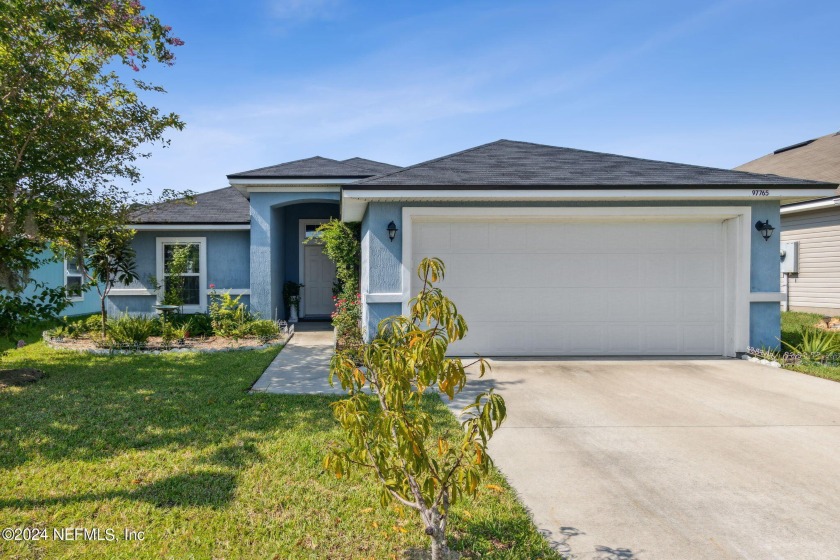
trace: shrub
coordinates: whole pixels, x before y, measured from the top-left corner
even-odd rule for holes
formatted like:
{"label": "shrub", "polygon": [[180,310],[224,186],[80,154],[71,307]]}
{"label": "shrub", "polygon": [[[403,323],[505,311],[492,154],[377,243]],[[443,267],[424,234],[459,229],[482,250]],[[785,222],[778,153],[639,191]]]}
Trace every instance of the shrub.
{"label": "shrub", "polygon": [[789,349],[797,354],[801,355],[803,360],[818,361],[823,361],[827,355],[837,353],[840,349],[840,343],[835,333],[824,330],[811,327],[801,327],[798,332],[799,338],[801,342],[795,346],[785,341],[781,342]]}
{"label": "shrub", "polygon": [[227,293],[218,294],[214,290],[210,295],[211,302],[209,308],[209,314],[214,333],[219,336],[237,339],[247,335],[247,325],[255,318],[247,309],[244,303],[240,302],[241,296],[233,297]]}
{"label": "shrub", "polygon": [[186,325],[179,326],[171,322],[167,322],[162,326],[161,339],[164,346],[171,346],[173,342],[177,342],[182,345],[187,337],[188,332]]}
{"label": "shrub", "polygon": [[343,347],[352,347],[361,345],[363,341],[361,327],[361,309],[360,294],[356,293],[348,297],[343,295],[335,298],[335,310],[332,315],[332,323],[336,331],[336,335],[340,345]]}
{"label": "shrub", "polygon": [[102,317],[99,315],[91,315],[83,320],[82,323],[84,331],[88,333],[101,331],[102,325]]}
{"label": "shrub", "polygon": [[214,333],[211,319],[209,315],[205,314],[197,314],[189,316],[189,317],[184,325],[186,328],[189,337],[203,337],[212,336]]}
{"label": "shrub", "polygon": [[108,338],[115,343],[121,345],[141,346],[146,344],[149,338],[154,333],[156,320],[142,315],[130,315],[126,313],[115,319],[111,319],[108,323]]}
{"label": "shrub", "polygon": [[88,333],[85,327],[85,319],[71,319],[65,316],[61,318],[60,324],[53,328],[46,331],[48,336],[52,338],[64,338],[77,339]]}
{"label": "shrub", "polygon": [[247,333],[258,338],[263,342],[269,341],[278,337],[281,331],[279,326],[275,321],[264,319],[259,319],[253,321],[247,325]]}

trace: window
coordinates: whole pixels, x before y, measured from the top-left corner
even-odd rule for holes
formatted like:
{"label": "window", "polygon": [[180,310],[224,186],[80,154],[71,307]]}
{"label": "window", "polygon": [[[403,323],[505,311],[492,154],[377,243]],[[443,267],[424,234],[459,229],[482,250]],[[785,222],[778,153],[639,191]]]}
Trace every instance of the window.
{"label": "window", "polygon": [[306,240],[313,237],[320,238],[323,234],[323,232],[318,232],[317,229],[323,224],[317,223],[319,224],[305,224],[304,229],[304,236]]}
{"label": "window", "polygon": [[78,269],[76,261],[72,259],[69,260],[65,258],[64,263],[64,285],[70,301],[82,301],[84,297],[82,292],[82,288],[84,283],[84,277],[81,271]]}
{"label": "window", "polygon": [[167,243],[163,245],[164,259],[164,292],[168,291],[173,282],[182,282],[181,297],[185,305],[200,305],[200,287],[199,283],[200,277],[199,244],[195,243]]}
{"label": "window", "polygon": [[206,282],[206,261],[205,238],[158,238],[158,260],[157,267],[159,280],[162,286],[162,291],[159,295],[161,300],[174,281],[181,284],[181,298],[184,303],[184,309],[190,311],[203,311],[205,304]]}

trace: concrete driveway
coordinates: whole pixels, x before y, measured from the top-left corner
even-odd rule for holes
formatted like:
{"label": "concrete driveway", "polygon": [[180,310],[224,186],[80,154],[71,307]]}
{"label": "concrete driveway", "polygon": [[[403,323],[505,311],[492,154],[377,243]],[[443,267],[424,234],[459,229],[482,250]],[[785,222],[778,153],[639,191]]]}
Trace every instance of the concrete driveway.
{"label": "concrete driveway", "polygon": [[509,419],[491,442],[490,453],[533,514],[536,523],[556,549],[573,559],[670,560],[746,558],[777,559],[840,558],[840,383],[737,360],[688,360],[542,361],[493,359],[493,372],[478,385],[494,384],[508,403]]}

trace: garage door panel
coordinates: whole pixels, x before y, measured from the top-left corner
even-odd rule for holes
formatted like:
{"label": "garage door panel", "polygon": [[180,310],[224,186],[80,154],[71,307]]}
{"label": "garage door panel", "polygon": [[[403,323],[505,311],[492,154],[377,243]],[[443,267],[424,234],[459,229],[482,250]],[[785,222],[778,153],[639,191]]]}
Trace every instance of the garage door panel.
{"label": "garage door panel", "polygon": [[644,316],[647,321],[654,322],[660,322],[672,321],[674,318],[674,310],[678,309],[678,305],[680,301],[680,294],[677,290],[669,289],[655,289],[647,288],[642,291],[642,303],[644,310]]}
{"label": "garage door panel", "polygon": [[605,257],[603,261],[603,270],[606,277],[602,279],[601,284],[607,286],[615,285],[615,278],[618,277],[622,279],[622,285],[629,286],[640,286],[640,265],[638,257],[633,254],[612,254]]}
{"label": "garage door panel", "polygon": [[708,252],[710,246],[720,246],[723,234],[723,228],[721,222],[707,223],[700,222],[694,223],[682,223],[677,233],[677,237],[680,241],[679,250],[683,253],[701,253]]}
{"label": "garage door panel", "polygon": [[720,338],[717,334],[716,324],[712,323],[702,324],[682,325],[683,341],[683,353],[700,355],[721,353],[719,342]]}
{"label": "garage door panel", "polygon": [[712,254],[697,254],[692,256],[683,255],[679,264],[679,276],[678,281],[679,285],[687,287],[698,287],[719,285],[722,272],[720,264],[720,255]]}
{"label": "garage door panel", "polygon": [[[440,257],[447,266],[447,276],[441,287],[453,299],[470,327],[466,340],[451,347],[452,354],[519,355],[718,355],[723,353],[724,294],[723,229],[719,223],[634,222],[608,223],[512,220],[458,222],[423,222],[413,225],[412,264],[415,268],[424,256]],[[419,289],[419,280],[412,281],[412,293]]]}
{"label": "garage door panel", "polygon": [[[563,293],[556,296],[566,303],[568,314],[565,318],[569,322],[593,320],[593,318],[604,318],[608,311],[608,304],[603,295],[603,291],[597,288],[572,288],[563,291]],[[539,321],[543,319],[549,320],[551,317],[546,313],[540,315]],[[556,320],[557,317],[552,317]]]}
{"label": "garage door panel", "polygon": [[[566,242],[566,235],[567,229],[564,224],[556,223],[539,223],[537,224],[526,224],[525,229],[525,234],[530,241],[524,248],[519,242],[519,251],[523,250],[529,253],[556,253],[558,246]],[[522,237],[516,237],[517,241]]]}
{"label": "garage door panel", "polygon": [[667,287],[676,285],[678,274],[678,255],[670,254],[645,254],[639,256],[640,268],[640,277],[642,286],[661,287]]}
{"label": "garage door panel", "polygon": [[619,288],[615,289],[604,289],[603,298],[607,301],[607,321],[615,321],[629,323],[637,322],[643,314],[642,295],[638,290],[630,288]]}
{"label": "garage door panel", "polygon": [[635,354],[639,353],[641,345],[641,332],[639,329],[626,326],[627,325],[609,325],[606,329],[605,333],[606,337],[607,353],[611,355],[622,355]]}
{"label": "garage door panel", "polygon": [[414,234],[412,238],[413,244],[413,251],[415,254],[424,253],[431,249],[437,252],[450,252],[449,242],[450,240],[450,225],[447,223],[419,223],[414,226]]}
{"label": "garage door panel", "polygon": [[603,344],[604,330],[601,325],[572,325],[565,329],[566,345],[566,352],[570,355],[589,355],[605,353]]}
{"label": "garage door panel", "polygon": [[672,324],[662,324],[652,324],[642,326],[642,351],[639,353],[650,355],[677,355],[681,354],[682,330]]}
{"label": "garage door panel", "polygon": [[568,339],[567,332],[569,328],[567,325],[559,323],[547,323],[538,327],[531,325],[531,333],[530,348],[536,354],[566,354],[568,351]]}
{"label": "garage door panel", "polygon": [[463,224],[450,224],[450,250],[454,253],[469,253],[477,251],[484,251],[491,247],[489,236],[489,224],[485,223],[467,223]]}
{"label": "garage door panel", "polygon": [[713,289],[692,289],[679,292],[680,302],[677,308],[678,311],[677,318],[684,322],[713,322],[722,320],[722,309],[721,294],[717,291]]}

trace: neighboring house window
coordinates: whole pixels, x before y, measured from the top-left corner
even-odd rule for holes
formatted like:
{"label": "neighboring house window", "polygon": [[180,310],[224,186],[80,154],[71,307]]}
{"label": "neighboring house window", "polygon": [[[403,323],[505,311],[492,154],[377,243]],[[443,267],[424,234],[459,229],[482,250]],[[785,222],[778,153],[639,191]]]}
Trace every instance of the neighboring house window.
{"label": "neighboring house window", "polygon": [[71,259],[64,259],[64,285],[68,295],[68,300],[75,302],[82,301],[84,298],[82,291],[82,287],[84,283],[84,278],[82,272],[78,269],[76,261]]}
{"label": "neighboring house window", "polygon": [[[176,251],[180,248],[185,248],[187,252],[186,270],[179,275],[183,278],[183,287],[182,296],[185,311],[201,311],[205,310],[206,292],[206,245],[205,238],[158,238],[158,245],[157,272],[165,293],[169,281],[172,276],[172,264]],[[163,296],[162,292],[159,296]]]}

